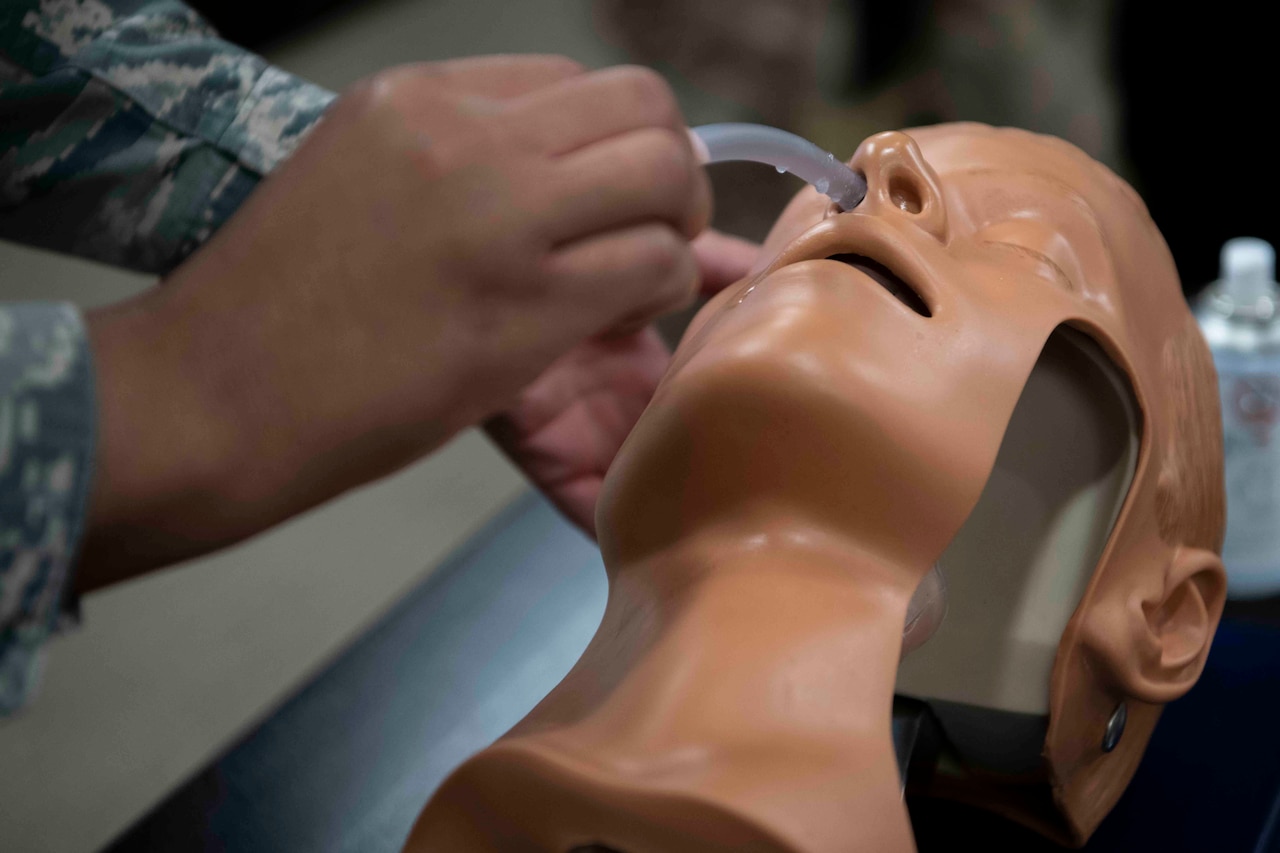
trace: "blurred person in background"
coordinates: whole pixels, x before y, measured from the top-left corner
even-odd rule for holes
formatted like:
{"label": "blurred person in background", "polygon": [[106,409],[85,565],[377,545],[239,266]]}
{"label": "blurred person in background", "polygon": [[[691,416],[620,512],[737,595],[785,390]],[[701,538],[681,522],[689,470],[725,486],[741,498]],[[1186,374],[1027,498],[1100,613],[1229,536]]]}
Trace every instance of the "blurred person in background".
{"label": "blurred person in background", "polygon": [[[686,0],[595,0],[595,7],[612,37],[638,57],[739,102],[743,115],[788,128],[845,157],[846,146],[882,129],[965,120],[1018,127],[1065,138],[1126,178],[1140,192],[1170,246],[1188,295],[1218,275],[1218,251],[1227,239],[1247,235],[1280,242],[1280,221],[1274,200],[1280,196],[1280,171],[1261,166],[1227,177],[1228,192],[1218,192],[1216,156],[1223,145],[1265,151],[1270,141],[1271,35],[1256,4],[1231,0],[1191,14],[1131,0],[914,0],[880,4],[869,0]],[[719,166],[725,181],[713,173],[718,197],[761,208],[744,231],[766,227],[784,203],[789,185],[758,172]],[[823,38],[838,48],[822,55]],[[823,89],[822,80],[844,81]],[[823,62],[841,67],[828,74]]]}
{"label": "blurred person in background", "polygon": [[[606,33],[639,61],[656,66],[741,106],[740,120],[755,120],[793,130],[844,157],[850,144],[887,128],[965,120],[1020,127],[1064,138],[1114,169],[1119,166],[1118,97],[1111,79],[1109,26],[1112,0],[1066,3],[1037,0],[909,0],[892,3],[838,0],[595,0],[594,8]],[[738,168],[728,180],[716,181],[717,196],[729,207],[757,208],[743,232],[762,233],[781,209],[793,186],[761,173]],[[840,66],[835,73],[824,73],[824,63]]]}

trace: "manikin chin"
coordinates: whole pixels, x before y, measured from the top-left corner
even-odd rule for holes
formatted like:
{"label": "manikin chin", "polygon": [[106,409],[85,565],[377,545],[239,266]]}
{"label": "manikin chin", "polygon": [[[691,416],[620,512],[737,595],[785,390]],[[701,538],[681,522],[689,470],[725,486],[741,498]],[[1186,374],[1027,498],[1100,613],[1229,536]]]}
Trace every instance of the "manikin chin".
{"label": "manikin chin", "polygon": [[[1131,779],[1163,705],[1188,690],[1202,669],[1223,604],[1221,444],[1213,369],[1183,299],[1169,252],[1137,195],[1110,172],[1064,142],[1014,130],[954,125],[870,137],[851,161],[869,179],[868,199],[842,214],[811,190],[801,193],[774,226],[757,273],[711,300],[691,325],[659,390],[609,472],[597,522],[610,585],[607,609],[595,638],[569,675],[509,734],[455,771],[431,800],[409,839],[408,850],[670,853],[677,851],[889,851],[913,848],[890,728],[895,694],[926,706],[946,744],[921,783],[929,792],[989,807],[1067,843],[1083,844]],[[946,582],[944,618],[935,586],[924,613],[907,624],[909,602],[936,565]]]}

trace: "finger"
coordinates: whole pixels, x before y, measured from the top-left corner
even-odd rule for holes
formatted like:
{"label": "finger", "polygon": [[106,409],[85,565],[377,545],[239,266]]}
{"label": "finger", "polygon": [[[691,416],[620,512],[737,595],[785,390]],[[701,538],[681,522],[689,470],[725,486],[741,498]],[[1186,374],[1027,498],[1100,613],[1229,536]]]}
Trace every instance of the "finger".
{"label": "finger", "polygon": [[651,220],[666,222],[690,239],[702,230],[710,217],[711,189],[703,169],[697,164],[686,136],[668,129],[646,128],[600,142],[554,161],[545,209],[555,211],[543,224],[552,243],[570,241],[598,233]]}
{"label": "finger", "polygon": [[558,488],[557,492],[551,499],[558,509],[567,516],[570,521],[576,525],[593,541],[597,538],[595,523],[596,508],[602,488],[604,477],[598,474],[590,474],[565,483]]}
{"label": "finger", "polygon": [[666,81],[653,70],[637,66],[623,66],[579,75],[557,85],[546,87],[524,96],[511,103],[506,117],[515,134],[534,150],[558,156],[622,133],[647,127],[662,127],[683,133],[685,124],[674,95]]}
{"label": "finger", "polygon": [[672,228],[655,222],[591,237],[552,251],[547,260],[549,277],[596,321],[586,334],[595,334],[622,326],[639,327],[657,317],[688,305],[697,291],[698,271],[689,244]]}
{"label": "finger", "polygon": [[709,228],[698,236],[691,245],[700,272],[702,296],[710,296],[747,276],[758,255],[760,248],[757,244]]}
{"label": "finger", "polygon": [[471,57],[406,66],[397,72],[428,78],[458,93],[499,100],[516,98],[586,73],[585,66],[567,57],[551,55],[497,55],[493,56]]}

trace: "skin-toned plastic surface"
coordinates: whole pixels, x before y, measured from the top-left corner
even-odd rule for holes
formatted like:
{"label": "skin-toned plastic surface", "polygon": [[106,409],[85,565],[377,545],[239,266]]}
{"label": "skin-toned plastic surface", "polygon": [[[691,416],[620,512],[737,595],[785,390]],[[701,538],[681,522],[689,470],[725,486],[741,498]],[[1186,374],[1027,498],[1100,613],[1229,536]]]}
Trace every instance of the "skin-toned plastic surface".
{"label": "skin-toned plastic surface", "polygon": [[[710,302],[692,323],[658,392],[609,472],[596,521],[611,588],[602,626],[574,670],[510,734],[460,767],[432,797],[405,849],[567,852],[593,843],[619,851],[889,851],[913,848],[889,731],[907,600],[976,508],[1027,380],[1055,330],[1065,325],[1092,339],[1130,386],[1140,421],[1136,467],[1113,530],[1061,636],[1047,689],[1048,722],[1041,768],[1012,781],[960,768],[938,775],[939,792],[982,803],[1073,843],[1086,839],[1131,778],[1163,704],[1187,691],[1201,670],[1223,604],[1221,443],[1213,366],[1183,299],[1169,253],[1138,197],[1115,176],[1068,144],[1019,131],[954,125],[870,137],[851,163],[869,179],[868,199],[848,214],[808,189],[789,206],[765,244],[764,269]],[[1122,701],[1129,714],[1123,736],[1110,753],[1101,748],[1108,720]]]}

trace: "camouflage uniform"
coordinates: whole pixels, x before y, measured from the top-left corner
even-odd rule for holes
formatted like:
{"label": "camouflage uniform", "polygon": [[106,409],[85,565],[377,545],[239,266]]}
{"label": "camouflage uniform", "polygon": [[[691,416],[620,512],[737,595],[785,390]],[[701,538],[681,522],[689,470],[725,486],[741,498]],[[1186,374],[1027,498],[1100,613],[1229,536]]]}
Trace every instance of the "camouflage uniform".
{"label": "camouflage uniform", "polygon": [[[152,273],[167,273],[200,245],[241,205],[260,179],[295,148],[331,101],[334,95],[270,66],[263,59],[223,42],[195,12],[172,0],[6,0],[0,4],[0,237]],[[74,306],[53,303],[0,304],[0,716],[19,707],[35,684],[45,639],[75,617],[76,603],[69,591],[75,553],[83,529],[93,461],[95,407],[91,358],[83,322]]]}

